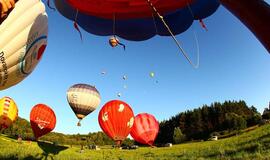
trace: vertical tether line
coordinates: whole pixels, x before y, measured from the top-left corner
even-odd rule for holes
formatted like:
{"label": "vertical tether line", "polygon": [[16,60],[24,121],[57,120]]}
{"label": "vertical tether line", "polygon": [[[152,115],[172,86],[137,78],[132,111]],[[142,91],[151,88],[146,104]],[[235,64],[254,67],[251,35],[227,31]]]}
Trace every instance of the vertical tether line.
{"label": "vertical tether line", "polygon": [[79,32],[81,40],[82,42],[82,34],[77,23],[78,11],[78,9],[76,9],[76,13],[73,25],[74,25],[75,29]]}
{"label": "vertical tether line", "polygon": [[[194,38],[196,42],[197,52],[197,65],[199,68],[200,58],[200,51],[199,44],[196,31],[195,31],[194,27],[192,27],[193,31]],[[190,6],[189,2],[187,2],[187,5],[191,15],[192,15],[193,18],[195,18],[194,14]]]}
{"label": "vertical tether line", "polygon": [[115,22],[116,18],[115,17],[115,13],[113,13],[113,35],[115,38]]}
{"label": "vertical tether line", "polygon": [[158,33],[158,31],[156,23],[155,18],[153,14],[152,12],[152,14],[153,22],[155,27],[156,33],[157,35]]}
{"label": "vertical tether line", "polygon": [[75,22],[77,22],[78,13],[78,9],[76,9]]}
{"label": "vertical tether line", "polygon": [[165,21],[163,17],[164,16],[161,16],[157,10],[150,1],[151,0],[146,0],[149,5],[153,10],[158,17],[159,17],[163,24],[166,28],[175,42],[178,47],[179,48],[181,52],[188,61],[194,68],[198,68],[198,64],[194,65],[190,59],[189,58],[185,51],[180,44],[173,33],[172,32],[170,28]]}

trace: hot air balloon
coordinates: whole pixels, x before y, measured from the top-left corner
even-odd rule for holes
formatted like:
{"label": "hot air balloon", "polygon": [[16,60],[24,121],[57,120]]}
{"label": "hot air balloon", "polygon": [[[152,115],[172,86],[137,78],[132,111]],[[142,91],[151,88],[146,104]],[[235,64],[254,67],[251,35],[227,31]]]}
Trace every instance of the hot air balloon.
{"label": "hot air balloon", "polygon": [[104,75],[106,74],[106,71],[102,71],[101,74]]}
{"label": "hot air balloon", "polygon": [[267,50],[270,54],[270,34],[269,30],[270,26],[270,20],[269,22],[270,16],[270,9],[269,0],[268,3],[264,0],[239,0],[235,1],[227,0],[220,0],[220,3],[226,8],[234,15],[257,37]]}
{"label": "hot air balloon", "polygon": [[165,1],[159,0],[118,0],[104,1],[96,0],[88,1],[66,0],[54,0],[57,9],[62,15],[71,20],[76,22],[84,29],[90,33],[103,36],[116,35],[125,39],[130,40],[139,41],[149,39],[157,34],[163,36],[170,36],[170,34],[164,26],[160,19],[156,14],[158,12],[166,22],[175,35],[183,32],[188,29],[194,20],[206,18],[215,12],[219,5],[219,0],[181,0],[183,1],[175,0],[169,0]]}
{"label": "hot air balloon", "polygon": [[81,125],[80,122],[83,118],[92,112],[99,106],[101,99],[100,95],[97,89],[93,86],[86,84],[75,84],[68,89],[67,94],[67,99],[70,106],[75,114],[79,120],[78,124],[76,125],[80,126]]}
{"label": "hot air balloon", "polygon": [[132,128],[130,134],[134,139],[136,141],[142,144],[146,144],[152,146],[156,138],[159,131],[159,124],[158,122],[153,115],[146,113],[139,113],[135,118],[135,120]]}
{"label": "hot air balloon", "polygon": [[19,0],[16,4],[14,8],[9,15],[3,22],[0,26],[0,86],[0,90],[8,88],[15,85],[20,82],[32,72],[40,60],[45,49],[47,44],[48,24],[48,20],[44,4],[39,0]]}
{"label": "hot air balloon", "polygon": [[[65,17],[75,22],[76,26],[78,25],[88,32],[96,35],[105,36],[118,36],[127,40],[136,41],[141,41],[149,39],[156,35],[165,36],[172,36],[180,50],[191,64],[192,63],[178,41],[175,36],[187,30],[192,24],[194,20],[199,20],[203,27],[206,28],[202,20],[203,19],[213,14],[220,5],[219,0],[141,0],[113,0],[107,1],[93,0],[89,1],[67,0],[54,0],[57,10]],[[117,44],[115,37],[112,44]]]}
{"label": "hot air balloon", "polygon": [[50,132],[55,128],[56,122],[56,117],[54,112],[51,108],[44,104],[36,104],[32,109],[30,115],[30,122],[32,129],[34,133],[35,138],[37,139],[42,136]]}
{"label": "hot air balloon", "polygon": [[12,98],[8,97],[4,97],[0,99],[0,128],[8,128],[13,122],[17,120],[18,116],[18,110],[17,106],[15,102]]}
{"label": "hot air balloon", "polygon": [[149,75],[152,79],[155,75],[155,73],[154,72],[150,72]]}
{"label": "hot air balloon", "polygon": [[123,140],[128,136],[133,125],[134,119],[134,115],[132,110],[130,106],[126,103],[122,101],[118,100],[113,100],[108,102],[102,107],[102,108],[99,113],[98,119],[99,123],[100,126],[105,133],[105,134],[111,138],[115,141],[117,145],[120,145]]}
{"label": "hot air balloon", "polygon": [[123,78],[123,80],[127,80],[128,76],[127,78],[127,75],[125,75],[121,78]]}
{"label": "hot air balloon", "polygon": [[119,97],[121,97],[122,93],[121,95],[121,92],[118,92],[117,95]]}

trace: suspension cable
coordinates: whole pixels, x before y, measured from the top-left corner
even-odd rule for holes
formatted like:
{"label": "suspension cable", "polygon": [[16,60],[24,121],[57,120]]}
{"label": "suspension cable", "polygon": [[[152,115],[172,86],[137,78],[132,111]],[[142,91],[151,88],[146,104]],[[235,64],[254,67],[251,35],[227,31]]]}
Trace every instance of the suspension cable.
{"label": "suspension cable", "polygon": [[167,24],[164,19],[153,5],[151,1],[150,0],[146,0],[149,5],[160,19],[161,20],[163,24],[166,28],[170,34],[173,39],[180,50],[181,52],[188,61],[194,68],[198,68],[198,64],[196,64],[196,65],[192,63],[192,62],[185,51],[182,47],[179,42],[176,38],[174,34],[172,32],[170,28]]}

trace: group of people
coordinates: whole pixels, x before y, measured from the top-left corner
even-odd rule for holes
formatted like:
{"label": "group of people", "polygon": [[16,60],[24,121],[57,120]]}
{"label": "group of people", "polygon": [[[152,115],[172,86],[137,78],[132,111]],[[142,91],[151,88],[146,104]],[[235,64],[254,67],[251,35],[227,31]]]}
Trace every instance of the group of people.
{"label": "group of people", "polygon": [[0,0],[0,14],[1,12],[0,17],[0,22],[1,22],[6,18],[8,14],[15,6],[15,1],[17,0]]}

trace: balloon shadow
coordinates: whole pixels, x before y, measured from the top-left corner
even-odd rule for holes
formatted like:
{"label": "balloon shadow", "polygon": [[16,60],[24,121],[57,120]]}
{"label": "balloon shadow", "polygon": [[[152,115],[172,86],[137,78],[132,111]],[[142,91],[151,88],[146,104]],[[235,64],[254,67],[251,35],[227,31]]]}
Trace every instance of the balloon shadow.
{"label": "balloon shadow", "polygon": [[67,149],[69,147],[64,146],[56,145],[50,142],[47,142],[37,141],[38,146],[43,150],[43,153],[41,154],[36,155],[37,157],[41,157],[42,159],[45,158],[45,160],[49,159],[53,159],[53,155],[54,156],[58,154],[62,151]]}

